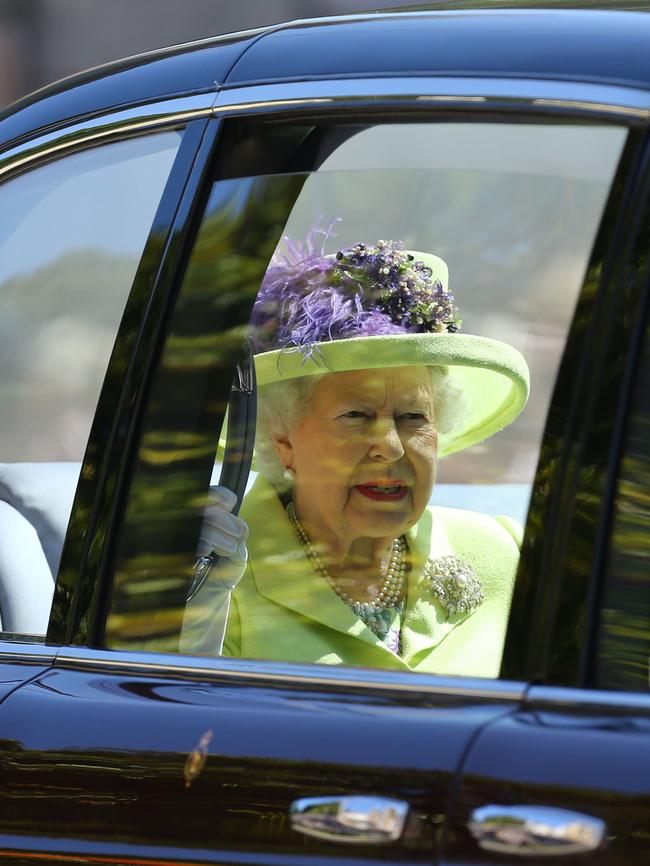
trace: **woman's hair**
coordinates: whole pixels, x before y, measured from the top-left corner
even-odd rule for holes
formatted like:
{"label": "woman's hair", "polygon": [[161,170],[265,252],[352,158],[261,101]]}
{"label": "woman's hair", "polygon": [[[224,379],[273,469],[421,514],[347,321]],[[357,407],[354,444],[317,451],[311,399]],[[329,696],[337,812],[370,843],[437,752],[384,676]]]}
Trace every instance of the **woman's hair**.
{"label": "woman's hair", "polygon": [[[284,478],[284,468],[276,454],[272,436],[281,436],[291,432],[296,428],[308,410],[312,392],[319,379],[319,374],[291,379],[262,386],[258,391],[257,426],[255,447],[256,469],[280,491],[288,489],[292,484]],[[450,379],[447,369],[443,367],[430,367],[434,400],[434,411],[436,427],[439,434],[450,434],[462,412],[462,389]]]}

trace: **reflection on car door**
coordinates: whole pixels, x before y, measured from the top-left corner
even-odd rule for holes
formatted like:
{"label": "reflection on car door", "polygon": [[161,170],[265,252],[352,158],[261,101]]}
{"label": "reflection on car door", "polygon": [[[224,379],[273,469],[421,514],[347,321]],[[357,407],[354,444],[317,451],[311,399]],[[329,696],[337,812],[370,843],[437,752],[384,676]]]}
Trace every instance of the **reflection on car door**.
{"label": "reflection on car door", "polygon": [[[276,864],[279,856],[323,863],[352,853],[367,862],[400,863],[404,861],[429,863],[442,825],[457,764],[477,729],[516,708],[521,688],[487,681],[444,682],[416,674],[409,683],[402,675],[320,671],[302,667],[256,666],[234,660],[227,670],[214,669],[210,662],[152,655],[65,649],[54,667],[7,699],[2,715],[4,808],[0,849],[104,859],[150,857],[169,862],[206,859],[212,862]],[[344,806],[347,797],[373,797],[374,809],[381,808],[381,798],[409,804],[405,830],[398,842],[354,844],[334,830],[330,839],[308,839],[291,828],[289,813],[293,802],[306,797],[328,797]]]}
{"label": "reflection on car door", "polygon": [[[650,805],[647,782],[650,771],[650,699],[644,695],[622,695],[597,691],[541,687],[532,687],[522,710],[486,728],[475,741],[464,766],[462,783],[456,804],[444,864],[475,862],[480,850],[510,857],[524,854],[545,856],[564,852],[568,858],[584,851],[593,865],[641,863],[647,858]],[[496,806],[491,815],[480,810]],[[474,823],[474,836],[469,828]]]}

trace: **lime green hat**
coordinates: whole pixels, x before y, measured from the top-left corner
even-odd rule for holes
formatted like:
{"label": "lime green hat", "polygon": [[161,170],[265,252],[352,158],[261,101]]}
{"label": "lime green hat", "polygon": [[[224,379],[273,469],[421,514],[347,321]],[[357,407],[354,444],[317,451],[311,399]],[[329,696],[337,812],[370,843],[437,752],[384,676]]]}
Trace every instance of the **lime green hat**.
{"label": "lime green hat", "polygon": [[481,442],[511,423],[525,406],[529,391],[529,371],[523,356],[507,343],[480,336],[462,334],[453,296],[449,291],[447,263],[435,255],[404,250],[400,242],[380,241],[375,245],[358,244],[327,256],[307,245],[291,244],[284,259],[275,258],[264,279],[252,318],[257,383],[259,387],[292,378],[365,369],[421,365],[441,367],[463,394],[463,410],[451,433],[441,435],[439,450],[441,457]]}

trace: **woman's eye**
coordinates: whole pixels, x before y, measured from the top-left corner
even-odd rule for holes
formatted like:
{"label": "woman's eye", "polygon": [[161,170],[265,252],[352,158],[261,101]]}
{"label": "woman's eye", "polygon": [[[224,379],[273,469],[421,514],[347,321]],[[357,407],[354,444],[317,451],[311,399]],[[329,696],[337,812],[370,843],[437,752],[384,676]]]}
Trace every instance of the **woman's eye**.
{"label": "woman's eye", "polygon": [[367,417],[367,413],[361,410],[349,410],[341,415],[341,417],[345,418],[358,419]]}
{"label": "woman's eye", "polygon": [[425,413],[419,412],[409,412],[401,415],[400,418],[405,421],[410,422],[410,421],[425,422],[428,420]]}

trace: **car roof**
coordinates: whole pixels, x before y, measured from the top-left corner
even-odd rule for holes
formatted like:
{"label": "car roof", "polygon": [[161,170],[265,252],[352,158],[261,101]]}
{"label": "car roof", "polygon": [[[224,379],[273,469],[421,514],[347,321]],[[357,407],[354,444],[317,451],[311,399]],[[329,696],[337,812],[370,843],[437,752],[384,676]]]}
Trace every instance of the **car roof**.
{"label": "car roof", "polygon": [[650,16],[642,12],[592,10],[499,8],[489,9],[396,11],[296,21],[158,50],[113,63],[65,79],[23,99],[0,115],[0,143],[16,142],[38,128],[53,128],[70,120],[100,114],[120,106],[131,106],[166,98],[270,82],[334,78],[423,75],[544,79],[609,84],[650,89]]}
{"label": "car roof", "polygon": [[228,77],[227,86],[249,84],[261,81],[289,81],[315,78],[384,75],[420,75],[543,78],[650,87],[650,17],[643,13],[577,10],[501,9],[426,11],[294,22],[268,32],[253,48],[242,55]]}

